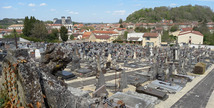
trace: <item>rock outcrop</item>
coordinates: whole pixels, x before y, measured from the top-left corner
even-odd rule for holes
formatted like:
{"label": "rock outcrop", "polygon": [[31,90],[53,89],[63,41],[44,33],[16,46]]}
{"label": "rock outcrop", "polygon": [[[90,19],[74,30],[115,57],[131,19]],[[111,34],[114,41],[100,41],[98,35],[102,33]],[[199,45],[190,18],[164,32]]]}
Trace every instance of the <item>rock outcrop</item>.
{"label": "rock outcrop", "polygon": [[67,88],[67,84],[63,81],[58,79],[55,75],[56,72],[65,68],[68,63],[72,61],[73,57],[71,52],[68,49],[52,44],[47,46],[47,49],[42,55],[41,63],[38,66],[29,56],[27,50],[23,50],[21,49],[8,51],[8,55],[6,57],[3,62],[3,70],[2,77],[3,81],[1,82],[4,86],[1,89],[6,90],[12,107],[20,107],[43,108],[87,108],[94,101],[88,97],[83,97],[76,95],[72,94],[71,90]]}

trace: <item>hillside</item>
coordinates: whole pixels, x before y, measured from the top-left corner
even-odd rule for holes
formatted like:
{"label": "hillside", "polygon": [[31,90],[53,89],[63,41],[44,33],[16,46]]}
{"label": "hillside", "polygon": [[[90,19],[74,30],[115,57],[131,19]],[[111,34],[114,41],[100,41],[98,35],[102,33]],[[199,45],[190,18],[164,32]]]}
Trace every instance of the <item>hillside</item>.
{"label": "hillside", "polygon": [[205,19],[208,21],[214,20],[214,12],[209,8],[211,7],[204,6],[194,5],[196,6],[188,5],[186,6],[182,6],[173,8],[167,7],[155,7],[154,9],[150,8],[144,8],[134,12],[127,17],[126,22],[135,22],[133,23],[140,22],[158,22],[162,20],[163,19],[169,20],[173,20],[175,22],[180,22],[195,21],[199,21],[199,22]]}
{"label": "hillside", "polygon": [[1,20],[0,21],[0,28],[7,28],[9,25],[14,24],[23,24],[23,20],[25,19],[15,19],[9,18],[5,18]]}

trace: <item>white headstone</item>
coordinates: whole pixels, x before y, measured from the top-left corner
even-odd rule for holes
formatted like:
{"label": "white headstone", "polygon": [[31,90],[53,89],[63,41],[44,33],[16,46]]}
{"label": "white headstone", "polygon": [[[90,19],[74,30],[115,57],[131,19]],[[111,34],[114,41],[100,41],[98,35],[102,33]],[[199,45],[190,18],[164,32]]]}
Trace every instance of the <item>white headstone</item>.
{"label": "white headstone", "polygon": [[41,57],[40,51],[41,50],[37,49],[35,51],[35,57],[36,59],[40,59]]}
{"label": "white headstone", "polygon": [[134,52],[133,60],[134,59],[138,58],[136,56],[136,52]]}
{"label": "white headstone", "polygon": [[112,58],[111,59],[111,54],[108,54],[108,56],[107,61],[110,62],[111,62]]}

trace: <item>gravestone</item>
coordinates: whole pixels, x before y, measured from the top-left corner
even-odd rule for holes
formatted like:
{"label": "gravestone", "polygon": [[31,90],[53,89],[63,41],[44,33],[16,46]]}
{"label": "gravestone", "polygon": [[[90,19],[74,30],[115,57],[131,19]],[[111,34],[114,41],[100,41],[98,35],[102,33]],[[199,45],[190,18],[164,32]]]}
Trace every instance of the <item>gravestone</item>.
{"label": "gravestone", "polygon": [[105,85],[105,79],[104,75],[102,71],[100,71],[100,72],[97,84],[96,85],[96,89],[94,90],[96,90],[102,86]]}
{"label": "gravestone", "polygon": [[125,88],[127,87],[127,76],[124,69],[123,70],[121,74],[121,77],[119,87],[120,91],[121,91]]}
{"label": "gravestone", "polygon": [[37,49],[35,51],[35,59],[40,59],[41,57],[40,51],[41,50]]}

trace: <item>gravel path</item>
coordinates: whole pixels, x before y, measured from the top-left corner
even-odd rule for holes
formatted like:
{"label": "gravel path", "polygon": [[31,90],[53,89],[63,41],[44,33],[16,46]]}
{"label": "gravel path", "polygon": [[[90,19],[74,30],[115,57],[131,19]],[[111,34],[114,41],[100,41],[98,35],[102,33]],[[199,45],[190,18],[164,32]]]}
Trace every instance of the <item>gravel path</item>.
{"label": "gravel path", "polygon": [[214,68],[209,74],[194,87],[186,94],[174,104],[171,108],[205,108],[207,104],[207,103],[209,100],[209,98],[212,93],[214,89]]}

